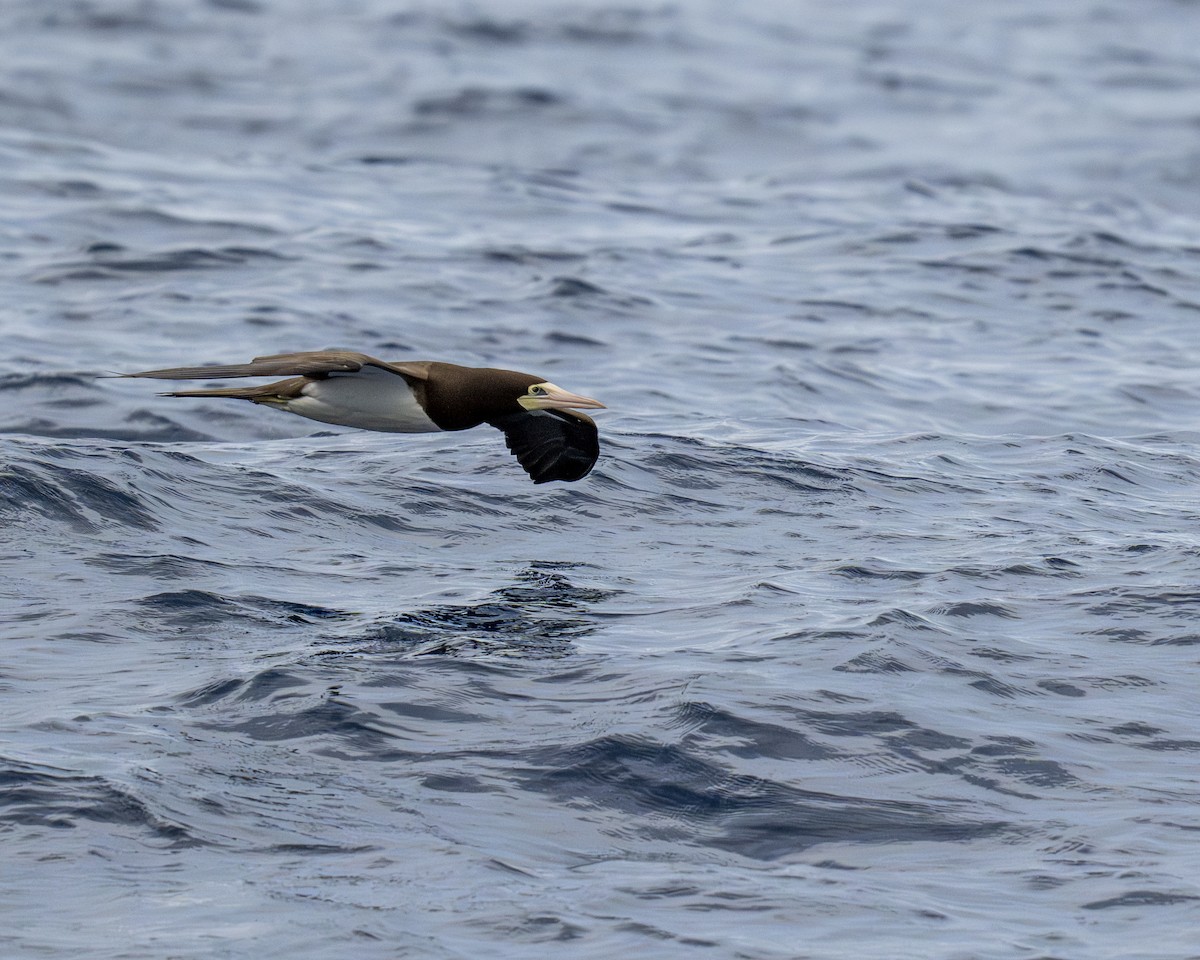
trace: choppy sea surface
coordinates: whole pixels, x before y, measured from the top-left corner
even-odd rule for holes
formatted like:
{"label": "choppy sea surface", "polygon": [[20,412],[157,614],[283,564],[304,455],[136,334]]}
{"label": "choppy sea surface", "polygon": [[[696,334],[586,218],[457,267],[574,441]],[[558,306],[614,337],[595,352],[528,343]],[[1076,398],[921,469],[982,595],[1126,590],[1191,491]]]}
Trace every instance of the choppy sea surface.
{"label": "choppy sea surface", "polygon": [[[1166,0],[624,2],[345,0],[5,0],[0,12],[0,946],[4,958],[678,958],[1193,958],[1200,947],[1200,3]],[[584,482],[533,486],[491,429],[412,437],[337,430],[244,403],[158,398],[155,385],[101,374],[326,347],[528,370],[601,400],[602,459]]]}

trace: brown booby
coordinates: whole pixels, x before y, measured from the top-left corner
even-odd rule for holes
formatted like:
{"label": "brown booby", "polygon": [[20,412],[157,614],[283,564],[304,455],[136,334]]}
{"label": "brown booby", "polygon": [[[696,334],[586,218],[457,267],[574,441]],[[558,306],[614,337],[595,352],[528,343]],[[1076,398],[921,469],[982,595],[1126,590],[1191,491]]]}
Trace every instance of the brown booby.
{"label": "brown booby", "polygon": [[568,392],[541,377],[503,369],[477,368],[436,361],[385,362],[361,353],[333,350],[290,353],[259,357],[245,364],[169,368],[121,375],[127,377],[173,380],[220,379],[265,376],[290,378],[264,385],[175,391],[162,395],[181,397],[225,397],[249,400],[322,422],[377,431],[406,433],[463,430],[486,423],[504,432],[506,444],[535,483],[580,480],[590,472],[600,452],[595,422],[577,408],[604,408],[601,402]]}

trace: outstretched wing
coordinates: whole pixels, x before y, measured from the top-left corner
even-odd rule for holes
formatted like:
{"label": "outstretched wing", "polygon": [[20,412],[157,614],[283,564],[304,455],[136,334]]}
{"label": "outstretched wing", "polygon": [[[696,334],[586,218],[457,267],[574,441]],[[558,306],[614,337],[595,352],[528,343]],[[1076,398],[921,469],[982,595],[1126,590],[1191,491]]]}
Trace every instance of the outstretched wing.
{"label": "outstretched wing", "polygon": [[175,380],[206,379],[215,380],[231,378],[267,376],[307,376],[318,378],[334,373],[354,373],[366,366],[378,367],[411,379],[423,380],[427,378],[428,362],[412,362],[388,363],[358,352],[331,350],[299,352],[259,357],[247,364],[202,366],[160,369],[121,375],[125,377]]}
{"label": "outstretched wing", "polygon": [[581,413],[563,410],[534,410],[501,416],[487,422],[504,432],[507,446],[536,484],[552,481],[575,481],[583,478],[590,472],[599,455],[598,433],[594,420]]}

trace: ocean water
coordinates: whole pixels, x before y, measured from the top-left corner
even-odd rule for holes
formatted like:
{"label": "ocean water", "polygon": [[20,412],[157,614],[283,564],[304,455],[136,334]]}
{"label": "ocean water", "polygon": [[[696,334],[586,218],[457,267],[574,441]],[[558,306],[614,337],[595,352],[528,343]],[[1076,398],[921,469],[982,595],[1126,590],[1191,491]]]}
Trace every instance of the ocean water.
{"label": "ocean water", "polygon": [[[1200,958],[1200,55],[1200,3],[1015,0],[1008,2],[411,2],[407,0],[8,0],[0,9],[0,952],[6,959],[652,957],[1046,960]],[[325,347],[525,369],[600,400],[601,461],[584,482],[532,486],[492,429],[414,437],[342,431],[243,403],[159,398],[154,384],[104,374]]]}

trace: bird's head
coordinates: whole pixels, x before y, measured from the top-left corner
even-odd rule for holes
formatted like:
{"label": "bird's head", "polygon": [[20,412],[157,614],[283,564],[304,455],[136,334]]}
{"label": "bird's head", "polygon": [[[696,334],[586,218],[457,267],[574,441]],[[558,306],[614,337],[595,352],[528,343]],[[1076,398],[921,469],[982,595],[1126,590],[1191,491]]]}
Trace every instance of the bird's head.
{"label": "bird's head", "polygon": [[550,382],[541,381],[530,384],[525,393],[517,398],[517,403],[525,410],[541,410],[598,409],[606,407],[603,403],[591,398],[573,394]]}

